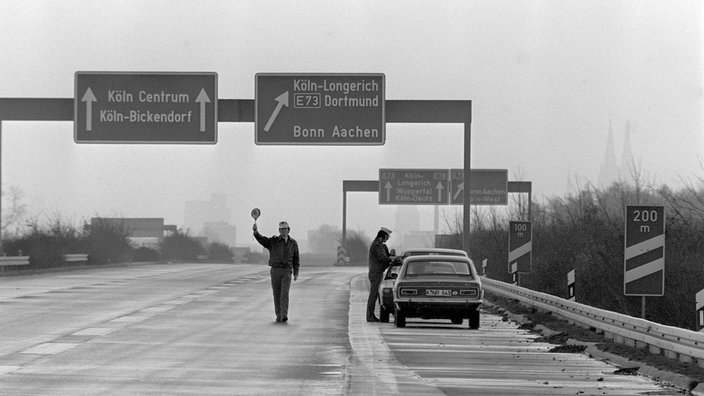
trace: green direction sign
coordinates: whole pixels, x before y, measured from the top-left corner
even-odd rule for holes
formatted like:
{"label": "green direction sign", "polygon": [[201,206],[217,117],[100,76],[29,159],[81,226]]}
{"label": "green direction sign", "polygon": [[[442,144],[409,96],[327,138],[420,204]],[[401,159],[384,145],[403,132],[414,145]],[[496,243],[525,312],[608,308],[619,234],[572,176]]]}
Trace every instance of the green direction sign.
{"label": "green direction sign", "polygon": [[102,72],[75,72],[74,118],[74,140],[78,143],[173,143],[214,144],[217,140],[217,73]]}
{"label": "green direction sign", "polygon": [[385,74],[276,74],[258,73],[255,78],[255,143],[262,145],[383,145],[385,141]]}
{"label": "green direction sign", "polygon": [[450,204],[457,204],[462,205],[464,202],[464,195],[466,190],[470,190],[470,205],[507,205],[508,201],[508,173],[506,169],[470,169],[470,188],[465,188],[464,169],[450,169],[451,185]]}
{"label": "green direction sign", "polygon": [[379,204],[394,204],[398,205],[402,204],[419,205],[444,205],[448,203],[449,174],[447,169],[379,169]]}

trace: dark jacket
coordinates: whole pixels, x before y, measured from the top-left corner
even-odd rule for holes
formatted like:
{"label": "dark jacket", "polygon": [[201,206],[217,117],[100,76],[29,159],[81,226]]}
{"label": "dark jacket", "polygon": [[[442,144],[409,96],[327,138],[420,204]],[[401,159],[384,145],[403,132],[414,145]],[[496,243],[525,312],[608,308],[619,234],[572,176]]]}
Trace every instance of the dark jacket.
{"label": "dark jacket", "polygon": [[389,267],[391,260],[388,249],[384,243],[382,242],[380,238],[376,238],[372,243],[369,249],[369,253],[368,257],[369,263],[369,273],[382,273],[385,269]]}
{"label": "dark jacket", "polygon": [[255,231],[254,236],[261,245],[268,250],[270,255],[269,262],[269,266],[279,268],[292,268],[294,276],[297,276],[299,272],[300,261],[299,256],[299,250],[297,242],[289,236],[288,241],[286,241],[278,235],[270,237],[266,237]]}

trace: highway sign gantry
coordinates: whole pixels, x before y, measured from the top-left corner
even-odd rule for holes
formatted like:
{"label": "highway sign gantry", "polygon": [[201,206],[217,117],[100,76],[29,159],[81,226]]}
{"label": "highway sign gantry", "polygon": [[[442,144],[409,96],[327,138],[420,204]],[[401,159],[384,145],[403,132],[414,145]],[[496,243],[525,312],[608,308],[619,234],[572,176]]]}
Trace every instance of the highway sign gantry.
{"label": "highway sign gantry", "polygon": [[448,200],[449,173],[448,169],[379,169],[379,204],[392,204],[399,205],[403,204],[418,205],[434,205],[447,204]]}
{"label": "highway sign gantry", "polygon": [[138,72],[75,72],[74,112],[74,140],[78,143],[170,143],[215,144],[217,140],[218,107],[217,100],[217,74],[212,72],[202,73]]}
{"label": "highway sign gantry", "polygon": [[665,219],[664,206],[643,206],[627,205],[625,217],[624,260],[624,296],[664,296]]}
{"label": "highway sign gantry", "polygon": [[385,74],[305,74],[259,73],[255,77],[255,143],[261,145],[383,145],[385,141]]}

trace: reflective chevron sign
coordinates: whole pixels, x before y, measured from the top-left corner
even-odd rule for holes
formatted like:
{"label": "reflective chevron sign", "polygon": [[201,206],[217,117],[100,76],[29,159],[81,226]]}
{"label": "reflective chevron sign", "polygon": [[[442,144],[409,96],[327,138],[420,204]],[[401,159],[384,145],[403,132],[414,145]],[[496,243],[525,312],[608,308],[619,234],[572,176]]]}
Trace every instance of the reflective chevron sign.
{"label": "reflective chevron sign", "polygon": [[516,272],[526,273],[531,271],[532,259],[532,229],[531,222],[527,221],[509,221],[509,230],[508,269],[509,273],[518,273]]}
{"label": "reflective chevron sign", "polygon": [[665,229],[664,206],[626,206],[625,221],[624,286],[624,296],[664,296],[664,269]]}

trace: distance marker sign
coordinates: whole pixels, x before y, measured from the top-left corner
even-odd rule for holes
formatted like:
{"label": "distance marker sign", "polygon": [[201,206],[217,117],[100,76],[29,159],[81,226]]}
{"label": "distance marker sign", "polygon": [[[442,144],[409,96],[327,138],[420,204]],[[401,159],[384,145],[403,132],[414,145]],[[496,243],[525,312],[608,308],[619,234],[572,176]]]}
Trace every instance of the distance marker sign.
{"label": "distance marker sign", "polygon": [[214,144],[217,140],[217,73],[167,73],[145,72],[75,72],[74,120],[74,140],[78,143],[173,143]]}
{"label": "distance marker sign", "polygon": [[624,296],[664,296],[665,223],[663,206],[626,206],[625,221],[624,284]]}
{"label": "distance marker sign", "polygon": [[258,73],[255,78],[255,143],[261,145],[383,145],[385,141],[385,74],[274,74]]}
{"label": "distance marker sign", "polygon": [[532,223],[529,221],[509,221],[509,234],[508,263],[509,273],[516,272],[526,273],[531,272],[532,262]]}

